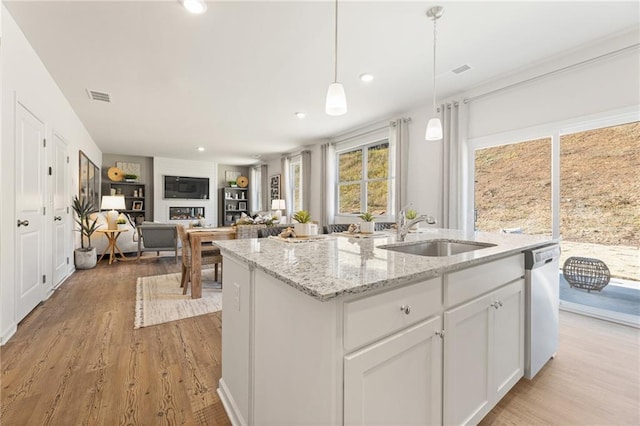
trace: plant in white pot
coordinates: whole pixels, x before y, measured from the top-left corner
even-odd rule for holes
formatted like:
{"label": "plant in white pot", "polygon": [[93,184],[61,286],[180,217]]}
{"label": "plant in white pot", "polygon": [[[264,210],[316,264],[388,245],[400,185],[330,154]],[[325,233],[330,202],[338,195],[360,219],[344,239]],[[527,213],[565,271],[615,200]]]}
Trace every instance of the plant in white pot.
{"label": "plant in white pot", "polygon": [[[96,210],[93,205],[89,200],[84,197],[80,199],[76,196],[73,200],[72,207],[76,215],[75,220],[79,227],[77,231],[81,233],[81,247],[75,250],[75,264],[77,269],[89,269],[95,267],[97,262],[96,249],[91,246],[91,237],[98,228],[97,218],[92,221],[89,218],[90,214]],[[85,236],[87,239],[87,247],[85,247],[84,242]]]}
{"label": "plant in white pot", "polygon": [[127,228],[127,221],[122,215],[117,218],[116,223],[118,230],[126,230]]}
{"label": "plant in white pot", "polygon": [[363,213],[359,216],[362,221],[360,224],[360,232],[363,233],[368,233],[366,234],[374,233],[375,229],[375,218],[371,213],[367,212]]}
{"label": "plant in white pot", "polygon": [[310,214],[305,210],[300,210],[293,215],[293,220],[297,222],[294,225],[294,231],[297,237],[304,237],[312,235],[312,227]]}

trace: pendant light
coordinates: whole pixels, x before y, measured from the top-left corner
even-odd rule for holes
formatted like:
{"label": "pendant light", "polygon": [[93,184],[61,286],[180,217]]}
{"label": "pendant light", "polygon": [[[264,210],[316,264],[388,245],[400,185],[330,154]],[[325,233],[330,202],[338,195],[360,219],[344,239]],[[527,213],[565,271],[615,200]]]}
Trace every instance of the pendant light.
{"label": "pendant light", "polygon": [[341,83],[338,82],[337,77],[337,71],[338,67],[337,63],[338,53],[338,0],[335,0],[335,29],[334,62],[334,82],[329,87],[327,93],[325,110],[327,115],[338,116],[345,114],[347,111],[347,103],[344,88]]}
{"label": "pendant light", "polygon": [[436,141],[442,139],[443,133],[442,124],[437,112],[436,103],[436,47],[437,41],[436,22],[444,13],[443,7],[439,6],[434,6],[427,11],[426,16],[433,20],[433,113],[435,117],[430,119],[427,125],[425,139],[428,141]]}

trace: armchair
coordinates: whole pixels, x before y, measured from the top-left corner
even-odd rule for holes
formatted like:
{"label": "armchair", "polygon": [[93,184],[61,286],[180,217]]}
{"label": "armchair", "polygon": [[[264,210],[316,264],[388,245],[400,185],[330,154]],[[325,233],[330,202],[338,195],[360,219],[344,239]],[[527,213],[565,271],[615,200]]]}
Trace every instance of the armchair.
{"label": "armchair", "polygon": [[159,251],[174,251],[176,264],[178,261],[178,242],[176,226],[171,224],[144,223],[141,225],[137,226],[138,238],[138,255],[137,260],[140,261],[140,256],[143,251],[156,251],[159,257]]}

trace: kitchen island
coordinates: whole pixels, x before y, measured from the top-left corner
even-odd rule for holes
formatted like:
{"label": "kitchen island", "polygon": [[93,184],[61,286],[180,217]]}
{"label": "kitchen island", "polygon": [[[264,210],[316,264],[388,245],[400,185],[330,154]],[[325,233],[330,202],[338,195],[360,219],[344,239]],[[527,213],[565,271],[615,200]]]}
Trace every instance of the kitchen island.
{"label": "kitchen island", "polygon": [[[270,238],[219,242],[223,256],[223,369],[218,391],[233,424],[320,424],[453,424],[478,423],[524,374],[524,314],[525,304],[523,251],[551,243],[547,237],[508,234],[466,233],[449,230],[431,230],[409,235],[406,242],[396,243],[394,233],[383,234],[378,238],[354,238],[336,234],[315,240],[292,243]],[[420,256],[387,249],[432,240],[443,240],[482,244],[474,250],[448,256]]]}

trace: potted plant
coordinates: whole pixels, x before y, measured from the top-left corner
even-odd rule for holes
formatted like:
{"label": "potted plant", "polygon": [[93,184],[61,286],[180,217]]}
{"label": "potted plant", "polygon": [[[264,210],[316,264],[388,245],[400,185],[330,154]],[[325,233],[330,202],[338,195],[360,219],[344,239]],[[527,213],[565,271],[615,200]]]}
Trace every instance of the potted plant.
{"label": "potted plant", "polygon": [[[79,227],[77,231],[81,233],[81,239],[80,243],[81,247],[75,249],[75,264],[77,269],[89,269],[95,267],[97,259],[95,247],[91,247],[91,237],[98,228],[97,222],[97,218],[92,221],[89,218],[90,214],[95,211],[93,204],[85,197],[79,199],[76,195],[73,200],[72,207],[76,215],[75,220]],[[84,242],[85,236],[87,239],[87,247],[85,247]]]}
{"label": "potted plant", "polygon": [[237,187],[237,183],[234,179],[233,181],[228,181],[228,183],[229,187],[233,187],[233,188]]}
{"label": "potted plant", "polygon": [[[309,212],[305,210],[300,210],[293,215],[293,218],[297,223],[294,224],[294,231],[297,237],[304,237],[314,235],[312,231],[312,227],[311,218]],[[317,227],[316,230],[317,233]]]}
{"label": "potted plant", "polygon": [[[418,217],[418,213],[416,210],[412,209],[408,209],[405,214],[405,218],[410,221]],[[410,227],[410,230],[415,231],[419,228],[417,223]]]}
{"label": "potted plant", "polygon": [[372,214],[368,212],[364,212],[359,216],[362,221],[360,224],[360,232],[363,233],[374,233],[375,229],[375,224],[374,220],[375,218]]}
{"label": "potted plant", "polygon": [[123,230],[127,229],[126,223],[127,223],[126,219],[124,217],[120,216],[116,221],[117,226],[118,230]]}
{"label": "potted plant", "polygon": [[135,182],[138,178],[138,176],[134,174],[125,174],[124,177],[126,182]]}

